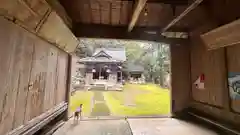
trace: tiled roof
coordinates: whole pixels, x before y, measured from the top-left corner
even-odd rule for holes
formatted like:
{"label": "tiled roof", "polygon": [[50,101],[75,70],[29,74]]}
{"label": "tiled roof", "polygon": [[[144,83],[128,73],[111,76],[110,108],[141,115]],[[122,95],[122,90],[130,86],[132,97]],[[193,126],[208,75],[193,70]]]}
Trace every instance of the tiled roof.
{"label": "tiled roof", "polygon": [[98,54],[99,52],[103,51],[114,59],[117,60],[122,61],[126,61],[126,52],[124,47],[120,47],[122,48],[99,48],[95,49],[95,51],[93,55],[94,56]]}
{"label": "tiled roof", "polygon": [[79,60],[80,63],[91,62],[122,62],[120,61],[112,58],[102,57],[86,57]]}
{"label": "tiled roof", "polygon": [[130,64],[127,64],[127,70],[130,72],[143,72],[144,71],[144,67],[140,65],[132,64],[128,63]]}

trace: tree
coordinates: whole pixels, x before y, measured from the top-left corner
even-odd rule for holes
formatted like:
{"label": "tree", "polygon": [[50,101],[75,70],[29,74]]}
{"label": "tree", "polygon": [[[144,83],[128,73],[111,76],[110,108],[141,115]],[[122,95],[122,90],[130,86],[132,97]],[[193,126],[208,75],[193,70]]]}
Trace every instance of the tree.
{"label": "tree", "polygon": [[80,44],[84,45],[86,49],[93,53],[95,48],[104,47],[125,47],[126,53],[127,61],[125,62],[123,67],[127,68],[126,67],[128,63],[132,63],[143,66],[145,70],[144,73],[145,76],[147,81],[153,81],[156,83],[160,83],[158,84],[163,85],[163,77],[169,69],[170,68],[169,63],[170,58],[169,55],[169,49],[168,45],[156,42],[138,41],[117,40],[101,39],[92,39],[82,38],[84,39],[80,39]]}

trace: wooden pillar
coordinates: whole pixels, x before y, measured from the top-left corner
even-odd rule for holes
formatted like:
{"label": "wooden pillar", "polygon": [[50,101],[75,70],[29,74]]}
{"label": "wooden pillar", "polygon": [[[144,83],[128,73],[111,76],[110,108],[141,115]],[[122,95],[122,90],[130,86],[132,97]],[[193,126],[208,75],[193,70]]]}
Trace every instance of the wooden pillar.
{"label": "wooden pillar", "polygon": [[67,122],[69,114],[69,111],[70,107],[69,109],[70,98],[70,94],[72,86],[71,87],[72,77],[72,57],[69,53],[68,55],[68,68],[67,66],[68,70],[67,75],[67,80],[65,81],[67,81],[66,85],[67,83],[66,87],[67,87],[66,89],[65,102],[68,103],[68,107],[64,115],[64,120],[66,120]]}
{"label": "wooden pillar", "polygon": [[172,79],[171,84],[172,107],[172,114],[174,115],[179,112],[183,111],[184,109],[188,107],[191,99],[191,81],[190,77],[191,73],[190,63],[190,48],[189,44],[175,44],[170,46],[171,56],[171,68],[172,76],[171,74]]}

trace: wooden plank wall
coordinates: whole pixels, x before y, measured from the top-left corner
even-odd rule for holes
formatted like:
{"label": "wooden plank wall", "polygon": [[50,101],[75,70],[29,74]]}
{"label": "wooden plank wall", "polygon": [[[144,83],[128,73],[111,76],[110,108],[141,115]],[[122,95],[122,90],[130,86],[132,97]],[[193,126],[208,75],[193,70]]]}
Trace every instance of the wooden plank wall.
{"label": "wooden plank wall", "polygon": [[41,102],[45,100],[41,99],[42,97],[43,99],[44,92],[47,92],[45,88],[46,83],[46,79],[48,54],[49,49],[45,42],[41,41],[36,38],[33,39],[34,43],[33,58],[31,70],[29,85],[27,100],[25,119],[25,123],[26,122],[39,115],[40,115],[43,107]]}
{"label": "wooden plank wall", "polygon": [[[224,49],[220,49],[211,51],[208,51],[203,42],[200,38],[199,35],[203,32],[207,31],[215,27],[214,23],[209,22],[191,32],[191,38],[191,67],[192,89],[192,95],[194,100],[203,103],[205,103],[220,107],[222,107],[224,98],[223,95],[225,90],[226,91],[227,89],[226,80],[225,76],[226,76],[225,56]],[[205,88],[206,89],[202,90],[197,89],[195,85],[193,84],[201,74],[204,74],[205,78]]]}
{"label": "wooden plank wall", "polygon": [[173,114],[179,112],[188,107],[191,99],[191,90],[190,81],[191,83],[190,76],[190,48],[189,43],[183,43],[185,44],[172,45],[170,46],[171,58],[171,70],[172,76],[171,83],[172,89],[171,87],[172,99],[172,112]]}
{"label": "wooden plank wall", "polygon": [[[69,53],[74,52],[78,44],[78,39],[77,39],[69,28],[70,26],[71,28],[71,22],[65,12],[63,8],[58,2],[52,0],[48,0],[52,7],[53,5],[53,9],[52,9],[45,0],[1,0],[0,3],[0,16],[3,16],[31,32],[38,35],[59,48]],[[56,11],[53,10],[55,9]]]}
{"label": "wooden plank wall", "polygon": [[14,20],[24,27],[28,28],[33,31],[37,29],[38,23],[39,25],[41,21],[44,16],[51,10],[50,7],[45,0],[1,0],[0,3],[0,15],[3,15],[9,17],[9,18]]}
{"label": "wooden plank wall", "polygon": [[46,42],[9,21],[1,17],[0,20],[0,64],[1,62],[0,69],[0,133],[1,135],[20,126],[26,124],[30,120],[41,114],[63,101],[65,101],[66,81],[68,57],[68,54],[64,52],[52,45]]}
{"label": "wooden plank wall", "polygon": [[[191,64],[192,70],[191,68],[192,76],[192,89],[193,99],[200,102],[209,104],[221,107],[223,106],[223,91],[227,91],[226,82],[226,77],[225,79],[226,74],[225,61],[224,62],[225,56],[224,49],[220,49],[212,51],[207,51],[203,43],[198,39],[194,39],[194,42],[192,42],[191,50]],[[202,90],[197,89],[195,85],[193,84],[201,74],[204,74],[205,78],[205,88],[206,89]]]}
{"label": "wooden plank wall", "polygon": [[57,86],[56,84],[57,95],[56,99],[55,104],[58,104],[65,100],[66,89],[67,81],[66,83],[67,78],[67,74],[66,74],[68,70],[67,71],[68,67],[67,68],[68,64],[68,54],[67,54],[64,52],[59,50],[58,52],[58,56],[57,73]]}
{"label": "wooden plank wall", "polygon": [[[240,44],[236,45],[217,49],[213,50],[209,50],[205,44],[201,39],[199,35],[200,35],[213,29],[217,26],[215,22],[208,22],[191,32],[191,70],[192,92],[193,101],[191,106],[201,111],[209,114],[215,117],[220,120],[222,120],[236,124],[240,124],[240,114],[239,116],[240,108],[240,100],[231,100],[229,96],[228,82],[228,72],[239,72],[240,68],[240,57],[239,53],[240,49]],[[193,84],[197,78],[201,74],[205,74],[205,89],[201,90],[197,89]]]}
{"label": "wooden plank wall", "polygon": [[[5,22],[0,22],[1,30],[2,30],[0,36],[1,34],[0,40],[1,44],[0,45],[1,49],[0,59],[1,63],[0,74],[1,78],[0,95],[1,95],[0,100],[0,109],[1,116],[0,121],[0,134],[2,134],[6,132],[11,125],[13,121],[13,114],[12,112],[15,108],[16,90],[17,92],[18,81],[19,75],[18,70],[15,69],[19,66],[18,58],[13,56],[17,55],[18,57],[19,53],[15,53],[16,51],[16,43],[13,39],[17,37],[18,35],[18,31],[14,32],[13,28],[10,26]],[[3,29],[4,25],[6,29]]]}
{"label": "wooden plank wall", "polygon": [[74,52],[78,44],[78,40],[64,23],[62,19],[58,16],[56,12],[51,12],[49,16],[45,22],[39,30],[37,34],[45,39],[51,43],[57,46],[62,49],[63,49],[67,52]]}

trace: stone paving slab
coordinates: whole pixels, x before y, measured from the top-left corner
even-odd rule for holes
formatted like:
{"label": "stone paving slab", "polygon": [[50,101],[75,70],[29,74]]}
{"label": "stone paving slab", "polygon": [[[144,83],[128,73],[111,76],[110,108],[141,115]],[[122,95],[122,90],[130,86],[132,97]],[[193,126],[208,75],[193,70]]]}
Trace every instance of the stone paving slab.
{"label": "stone paving slab", "polygon": [[109,116],[110,114],[110,110],[107,105],[105,101],[104,96],[102,92],[97,91],[95,92],[94,93],[94,99],[93,97],[94,103],[93,108],[91,110],[91,116]]}
{"label": "stone paving slab", "polygon": [[133,133],[133,135],[219,135],[213,131],[210,130],[199,126],[192,123],[190,123],[183,121],[171,118],[147,118],[143,119],[128,119],[129,124]]}
{"label": "stone paving slab", "polygon": [[118,119],[112,120],[113,119],[105,120],[107,119],[103,120],[102,119],[98,120],[85,120],[81,121],[78,123],[74,123],[73,120],[69,120],[66,124],[54,133],[53,135],[218,135],[217,133],[211,130],[192,123],[171,118],[130,118],[126,120],[122,119]]}
{"label": "stone paving slab", "polygon": [[73,120],[69,120],[66,124],[54,133],[53,135],[132,135],[131,130],[126,120],[87,120],[81,121],[78,123],[74,123],[74,121]]}

